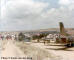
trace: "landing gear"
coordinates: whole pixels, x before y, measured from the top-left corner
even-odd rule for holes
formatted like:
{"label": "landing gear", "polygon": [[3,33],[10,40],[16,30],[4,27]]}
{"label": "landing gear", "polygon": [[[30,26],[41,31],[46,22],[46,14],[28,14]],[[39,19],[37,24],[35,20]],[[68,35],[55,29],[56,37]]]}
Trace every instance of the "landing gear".
{"label": "landing gear", "polygon": [[74,43],[73,43],[69,42],[71,43],[66,44],[67,47],[74,47]]}

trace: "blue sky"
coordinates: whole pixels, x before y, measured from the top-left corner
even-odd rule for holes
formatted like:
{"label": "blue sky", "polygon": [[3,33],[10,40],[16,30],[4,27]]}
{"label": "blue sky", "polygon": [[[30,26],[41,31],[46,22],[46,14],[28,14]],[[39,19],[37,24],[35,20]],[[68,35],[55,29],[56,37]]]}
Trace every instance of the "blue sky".
{"label": "blue sky", "polygon": [[33,0],[35,1],[47,3],[51,6],[48,8],[58,8],[59,6],[58,1],[60,0]]}
{"label": "blue sky", "polygon": [[1,10],[0,25],[0,31],[11,31],[15,30],[13,31],[22,30],[31,30],[42,29],[51,28],[55,28],[59,27],[59,24],[57,23],[62,22],[64,23],[66,28],[74,28],[74,22],[73,24],[74,16],[74,0],[0,0],[1,2],[1,6],[0,4]]}

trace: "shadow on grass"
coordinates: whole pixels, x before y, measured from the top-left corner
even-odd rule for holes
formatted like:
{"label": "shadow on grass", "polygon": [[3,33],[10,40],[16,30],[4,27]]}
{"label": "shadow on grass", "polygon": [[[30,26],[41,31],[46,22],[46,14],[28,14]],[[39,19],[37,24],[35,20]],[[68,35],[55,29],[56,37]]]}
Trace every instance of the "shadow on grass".
{"label": "shadow on grass", "polygon": [[45,48],[47,49],[59,51],[59,50],[68,51],[74,51],[74,50],[70,50],[68,49],[72,47],[67,48],[69,47],[65,47],[63,48]]}
{"label": "shadow on grass", "polygon": [[48,46],[66,46],[64,45],[45,45]]}

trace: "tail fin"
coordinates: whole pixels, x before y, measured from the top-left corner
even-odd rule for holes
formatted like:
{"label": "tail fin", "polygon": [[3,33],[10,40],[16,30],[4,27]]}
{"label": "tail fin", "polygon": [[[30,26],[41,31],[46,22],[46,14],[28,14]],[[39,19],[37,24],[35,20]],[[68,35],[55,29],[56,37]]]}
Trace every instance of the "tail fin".
{"label": "tail fin", "polygon": [[59,22],[60,28],[60,33],[64,35],[66,35],[66,30],[65,32],[64,26],[62,22]]}

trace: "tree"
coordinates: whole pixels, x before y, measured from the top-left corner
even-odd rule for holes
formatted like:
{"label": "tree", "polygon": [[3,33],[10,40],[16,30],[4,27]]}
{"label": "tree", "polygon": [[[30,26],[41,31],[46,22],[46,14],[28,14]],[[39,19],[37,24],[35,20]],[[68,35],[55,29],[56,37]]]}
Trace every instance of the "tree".
{"label": "tree", "polygon": [[37,39],[37,42],[40,42],[40,39],[47,36],[49,34],[42,33],[39,35],[33,35],[32,39],[33,37],[33,40]]}
{"label": "tree", "polygon": [[22,32],[20,34],[19,32],[18,39],[20,41],[24,40],[25,36]]}

